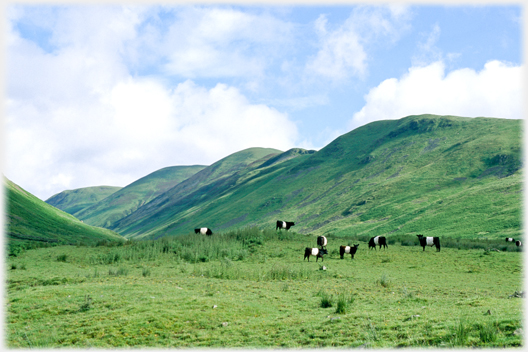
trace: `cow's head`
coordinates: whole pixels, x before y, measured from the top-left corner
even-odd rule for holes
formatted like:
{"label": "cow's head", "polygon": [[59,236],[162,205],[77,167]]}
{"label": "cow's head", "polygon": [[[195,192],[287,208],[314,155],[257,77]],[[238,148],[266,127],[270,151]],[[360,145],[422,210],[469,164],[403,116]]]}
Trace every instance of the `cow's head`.
{"label": "cow's head", "polygon": [[321,249],[320,252],[321,256],[322,255],[328,254],[328,250],[326,249]]}

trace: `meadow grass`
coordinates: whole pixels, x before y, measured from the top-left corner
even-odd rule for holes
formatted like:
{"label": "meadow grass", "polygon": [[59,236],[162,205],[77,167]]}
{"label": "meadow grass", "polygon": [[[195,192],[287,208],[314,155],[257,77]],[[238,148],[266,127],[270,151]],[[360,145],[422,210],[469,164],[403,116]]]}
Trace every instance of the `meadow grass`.
{"label": "meadow grass", "polygon": [[[61,246],[29,250],[7,260],[6,345],[11,348],[90,347],[104,348],[123,347],[290,347],[355,347],[382,348],[405,347],[510,347],[522,346],[522,298],[508,298],[513,292],[522,290],[522,253],[476,249],[443,248],[440,253],[432,249],[394,243],[386,250],[369,250],[366,242],[361,242],[354,259],[342,258],[331,248],[339,245],[340,239],[329,240],[329,253],[323,261],[328,270],[320,270],[320,263],[303,261],[304,247],[315,247],[315,236],[246,229],[206,237],[193,235],[107,247]],[[66,261],[56,260],[65,254]]]}

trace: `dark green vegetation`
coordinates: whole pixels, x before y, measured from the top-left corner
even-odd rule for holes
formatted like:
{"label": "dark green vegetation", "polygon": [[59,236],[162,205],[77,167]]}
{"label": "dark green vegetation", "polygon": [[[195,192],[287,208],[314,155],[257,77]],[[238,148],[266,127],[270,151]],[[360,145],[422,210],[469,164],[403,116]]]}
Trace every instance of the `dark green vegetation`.
{"label": "dark green vegetation", "polygon": [[[304,247],[315,247],[316,236],[249,228],[243,230],[219,232],[212,236],[189,234],[152,240],[109,243],[106,247],[62,246],[29,250],[7,260],[6,346],[12,348],[92,347],[103,348],[126,347],[348,347],[384,348],[405,347],[514,347],[522,345],[522,299],[512,295],[522,289],[522,254],[502,240],[486,240],[450,239],[439,253],[429,246],[424,253],[415,236],[392,236],[387,250],[370,250],[362,236],[342,237],[328,236],[328,254],[323,262],[303,261]],[[339,259],[339,245],[361,243],[354,258]],[[507,250],[495,251],[500,246],[509,246]],[[478,249],[485,242],[486,249]]]}
{"label": "dark green vegetation", "polygon": [[521,161],[521,121],[490,118],[467,118],[448,116],[420,115],[396,120],[375,122],[356,129],[338,138],[317,152],[294,149],[281,154],[276,151],[264,151],[242,163],[233,160],[250,151],[262,150],[257,148],[236,153],[204,169],[108,227],[128,238],[158,238],[163,236],[184,234],[194,227],[206,226],[219,231],[248,226],[273,229],[276,219],[295,221],[295,231],[306,234],[334,234],[340,236],[355,234],[379,235],[420,234],[428,236],[479,238],[521,237],[522,166]]}
{"label": "dark green vegetation", "polygon": [[73,215],[77,212],[94,204],[121,189],[121,187],[103,186],[98,186],[94,187],[89,187],[72,190],[67,190],[53,196],[46,200],[46,203],[66,212]]}
{"label": "dark green vegetation", "polygon": [[108,229],[93,227],[83,223],[71,215],[60,210],[44,202],[21,188],[4,177],[7,216],[6,220],[7,224],[6,233],[8,240],[8,254],[13,255],[18,255],[22,249],[43,246],[63,244],[94,244],[101,241],[124,241],[123,237]]}
{"label": "dark green vegetation", "polygon": [[89,224],[96,226],[108,227],[108,226],[133,212],[143,205],[170,189],[177,184],[185,180],[204,168],[206,166],[195,165],[193,166],[176,166],[164,168],[148,175],[119,190],[96,203],[88,207],[82,209],[73,214],[73,215]]}

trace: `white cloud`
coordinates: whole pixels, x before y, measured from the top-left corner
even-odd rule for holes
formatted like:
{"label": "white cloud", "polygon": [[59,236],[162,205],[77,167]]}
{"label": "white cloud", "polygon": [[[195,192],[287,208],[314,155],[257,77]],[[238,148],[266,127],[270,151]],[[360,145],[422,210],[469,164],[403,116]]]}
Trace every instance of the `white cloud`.
{"label": "white cloud", "polygon": [[[12,25],[8,33],[6,121],[6,176],[32,193],[44,199],[65,189],[99,185],[114,185],[123,186],[157,169],[171,165],[210,164],[234,152],[251,147],[269,147],[284,150],[293,147],[297,136],[297,128],[287,115],[265,105],[252,103],[236,88],[223,84],[208,89],[189,81],[170,86],[164,81],[150,77],[139,78],[131,74],[126,64],[126,52],[134,52],[127,43],[139,37],[137,26],[143,13],[141,8],[115,7],[77,7],[58,11],[50,40],[54,42],[54,50],[49,52],[33,41],[22,38]],[[14,11],[11,18],[22,18],[24,13]],[[111,28],[106,34],[99,26]]]}
{"label": "white cloud", "polygon": [[262,75],[276,55],[287,49],[287,44],[292,42],[292,25],[267,14],[261,14],[257,15],[232,9],[216,8],[199,8],[194,7],[179,10],[175,20],[161,40],[161,53],[169,60],[165,65],[166,73],[190,78],[199,77],[247,77]]}
{"label": "white cloud", "polygon": [[386,45],[390,45],[396,41],[407,27],[408,16],[408,8],[404,6],[359,6],[354,9],[349,17],[343,24],[333,29],[329,29],[327,24],[328,20],[326,15],[321,15],[314,23],[314,28],[319,38],[318,53],[306,63],[306,74],[310,76],[321,77],[334,82],[342,82],[347,80],[351,77],[358,77],[362,78],[367,74],[369,57],[368,48],[379,40],[383,40]]}
{"label": "white cloud", "polygon": [[437,61],[427,66],[410,68],[408,72],[398,79],[394,78],[385,80],[376,87],[372,88],[365,97],[366,104],[360,111],[354,114],[348,126],[352,129],[376,120],[397,119],[410,115],[428,113],[442,115],[454,115],[470,117],[480,116],[518,119],[522,118],[523,67],[510,65],[497,61],[491,61],[485,64],[484,68],[478,72],[468,68],[455,70],[446,74],[443,61]]}
{"label": "white cloud", "polygon": [[364,75],[366,68],[366,55],[363,46],[360,42],[360,38],[353,28],[343,27],[333,31],[329,32],[326,27],[327,17],[322,14],[315,23],[315,27],[321,41],[321,47],[314,59],[308,62],[306,67],[308,72],[312,72],[317,75],[327,78],[333,81],[338,81],[345,80],[351,75],[359,76]]}

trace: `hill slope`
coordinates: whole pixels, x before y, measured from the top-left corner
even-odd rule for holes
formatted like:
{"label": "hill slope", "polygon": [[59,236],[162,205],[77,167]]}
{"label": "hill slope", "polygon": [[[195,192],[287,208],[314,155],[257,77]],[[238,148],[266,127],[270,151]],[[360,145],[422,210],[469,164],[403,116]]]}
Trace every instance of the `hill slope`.
{"label": "hill slope", "polygon": [[94,244],[100,240],[117,241],[121,241],[125,239],[116,233],[107,229],[93,227],[82,222],[71,215],[52,206],[39,199],[4,177],[5,191],[7,201],[6,206],[7,215],[6,220],[7,224],[6,231],[10,243],[19,242],[35,241],[44,243],[71,244],[76,244],[80,242],[88,244]]}
{"label": "hill slope", "polygon": [[[249,148],[230,155],[220,160],[189,178],[140,208],[132,214],[108,227],[117,231],[123,231],[126,227],[130,231],[136,231],[141,234],[146,227],[151,227],[155,223],[160,225],[171,221],[175,214],[184,211],[190,211],[187,207],[189,197],[193,198],[198,197],[202,203],[216,193],[216,189],[221,189],[228,187],[232,175],[245,169],[259,160],[263,162],[283,152],[275,149],[263,148]],[[148,219],[146,221],[151,223],[142,223],[142,219]],[[196,223],[188,226],[201,226]]]}
{"label": "hill slope", "polygon": [[74,214],[94,204],[121,189],[121,187],[103,186],[97,186],[95,187],[89,187],[72,190],[66,190],[54,195],[45,201],[47,203],[70,214]]}
{"label": "hill slope", "polygon": [[521,235],[521,121],[491,118],[467,118],[451,116],[420,115],[407,117],[399,120],[379,121],[363,126],[340,137],[316,153],[300,155],[277,164],[267,164],[265,160],[250,165],[204,187],[190,189],[183,196],[171,197],[180,185],[113,225],[113,229],[128,237],[156,237],[186,233],[194,226],[209,226],[214,230],[253,225],[264,227],[274,227],[274,222],[279,219],[297,222],[294,230],[303,233],[344,235],[357,234],[385,235],[406,233],[460,237],[495,237]]}
{"label": "hill slope", "polygon": [[112,223],[126,216],[158,196],[206,167],[201,165],[196,165],[192,166],[179,166],[167,167],[156,171],[136,181],[112,194],[96,203],[73,214],[73,215],[91,225],[107,227]]}

